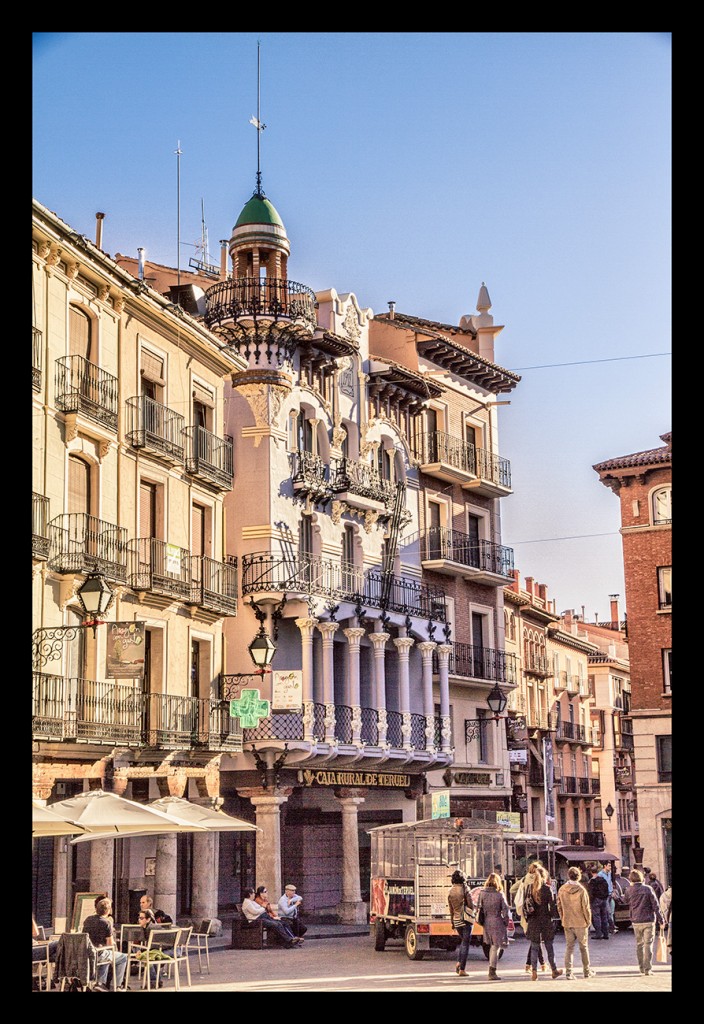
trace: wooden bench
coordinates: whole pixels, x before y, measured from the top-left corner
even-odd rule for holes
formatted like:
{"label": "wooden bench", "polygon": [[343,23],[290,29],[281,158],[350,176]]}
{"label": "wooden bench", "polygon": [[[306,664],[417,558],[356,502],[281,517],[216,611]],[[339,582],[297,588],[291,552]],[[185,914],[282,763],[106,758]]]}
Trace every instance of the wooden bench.
{"label": "wooden bench", "polygon": [[230,949],[265,949],[274,944],[268,940],[268,930],[265,923],[261,920],[250,922],[245,918],[240,904],[236,904],[232,925],[232,941]]}

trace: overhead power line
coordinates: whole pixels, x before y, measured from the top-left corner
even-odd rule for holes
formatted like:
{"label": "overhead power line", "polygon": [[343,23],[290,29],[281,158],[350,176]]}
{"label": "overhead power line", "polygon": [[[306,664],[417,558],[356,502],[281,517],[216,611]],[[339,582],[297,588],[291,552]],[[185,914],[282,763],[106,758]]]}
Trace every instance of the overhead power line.
{"label": "overhead power line", "polygon": [[599,363],[615,361],[630,360],[663,356],[670,356],[672,352],[664,352],[660,353],[649,353],[631,356],[615,357],[606,358],[602,359],[586,360],[572,362],[549,364],[543,364],[532,366],[511,368],[511,372],[515,372],[535,369],[567,366],[582,365],[593,363]]}
{"label": "overhead power line", "polygon": [[583,535],[575,535],[560,537],[543,538],[523,541],[511,541],[510,544],[511,547],[521,544],[527,544],[560,541],[574,539],[583,539],[607,536],[614,536],[618,535],[619,531],[610,531],[605,533],[599,533]]}

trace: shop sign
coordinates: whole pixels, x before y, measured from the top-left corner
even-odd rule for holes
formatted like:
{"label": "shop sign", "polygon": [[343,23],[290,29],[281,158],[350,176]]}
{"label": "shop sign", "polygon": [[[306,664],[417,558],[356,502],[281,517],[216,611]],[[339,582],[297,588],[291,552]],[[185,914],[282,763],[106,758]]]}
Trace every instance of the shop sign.
{"label": "shop sign", "polygon": [[122,621],[107,623],[106,672],[106,678],[114,679],[127,678],[136,679],[144,676],[145,639],[145,623],[141,621]]}
{"label": "shop sign", "polygon": [[300,711],[302,707],[302,670],[293,670],[289,671],[272,671],[272,709],[277,710],[289,710]]}
{"label": "shop sign", "polygon": [[476,785],[477,786],[490,786],[491,782],[491,773],[487,772],[477,772],[455,771],[452,775],[452,780],[455,785],[468,786]]}
{"label": "shop sign", "polygon": [[306,786],[344,786],[387,787],[409,788],[411,784],[411,778],[409,774],[355,771],[314,770],[304,769],[298,771],[298,782]]}
{"label": "shop sign", "polygon": [[431,819],[450,818],[450,794],[449,790],[432,792],[431,815]]}
{"label": "shop sign", "polygon": [[516,763],[527,764],[528,757],[528,753],[526,749],[509,749],[509,761],[512,763]]}

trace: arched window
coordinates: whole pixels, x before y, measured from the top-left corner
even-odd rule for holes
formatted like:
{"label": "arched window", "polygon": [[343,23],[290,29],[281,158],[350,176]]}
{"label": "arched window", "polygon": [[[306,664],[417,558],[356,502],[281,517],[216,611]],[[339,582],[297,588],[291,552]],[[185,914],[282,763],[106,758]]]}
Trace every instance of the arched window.
{"label": "arched window", "polygon": [[672,488],[670,486],[660,488],[653,492],[652,497],[652,520],[653,524],[659,524],[671,522],[672,518]]}

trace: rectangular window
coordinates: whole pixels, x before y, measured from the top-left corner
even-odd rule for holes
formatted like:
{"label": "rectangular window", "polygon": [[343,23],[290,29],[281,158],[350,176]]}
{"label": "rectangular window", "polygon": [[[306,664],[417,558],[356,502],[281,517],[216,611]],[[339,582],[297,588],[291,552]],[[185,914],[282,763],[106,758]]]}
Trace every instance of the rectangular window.
{"label": "rectangular window", "polygon": [[657,571],[658,577],[658,589],[659,593],[658,602],[659,609],[664,609],[671,608],[672,604],[672,568],[669,566],[665,567],[658,567]]}
{"label": "rectangular window", "polygon": [[672,690],[672,652],[671,648],[663,649],[663,692],[666,694],[671,694]]}
{"label": "rectangular window", "polygon": [[662,782],[671,783],[672,765],[672,735],[655,736],[656,743],[658,782]]}
{"label": "rectangular window", "polygon": [[490,759],[490,736],[488,731],[490,723],[488,719],[489,713],[487,709],[477,709],[477,717],[480,721],[478,740],[479,748],[478,762],[484,764],[489,763]]}

